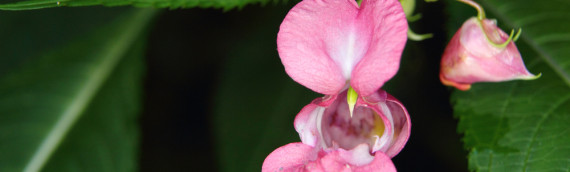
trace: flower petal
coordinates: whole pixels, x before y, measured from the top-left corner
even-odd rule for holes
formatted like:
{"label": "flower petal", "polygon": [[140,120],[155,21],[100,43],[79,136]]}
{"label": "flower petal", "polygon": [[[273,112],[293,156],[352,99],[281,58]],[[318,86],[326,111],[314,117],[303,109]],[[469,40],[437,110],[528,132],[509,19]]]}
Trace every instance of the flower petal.
{"label": "flower petal", "polygon": [[374,158],[374,160],[370,163],[366,165],[354,167],[353,172],[368,172],[372,171],[387,172],[395,172],[397,171],[389,156],[381,152],[376,152]]}
{"label": "flower petal", "polygon": [[390,158],[381,152],[377,152],[374,156],[370,155],[368,146],[365,144],[361,144],[353,149],[348,151],[341,149],[329,153],[320,159],[320,163],[325,171],[351,171],[358,172],[360,171],[365,172],[376,171],[387,172],[396,171],[396,170]]}
{"label": "flower petal", "polygon": [[344,76],[342,67],[336,62],[343,59],[344,51],[352,47],[346,46],[354,27],[354,23],[358,10],[357,3],[353,0],[304,0],[291,9],[281,25],[277,38],[278,51],[282,62],[288,75],[297,82],[316,92],[328,95],[333,95],[338,93],[345,87],[347,78]]}
{"label": "flower petal", "polygon": [[312,103],[307,105],[299,112],[299,114],[295,117],[294,126],[300,137],[302,142],[310,146],[316,146],[317,142],[317,139],[320,138],[318,130],[316,124],[315,126],[318,115],[316,114],[324,110],[325,109]]}
{"label": "flower petal", "polygon": [[376,141],[372,147],[373,152],[383,152],[389,156],[392,157],[396,156],[404,147],[410,135],[411,128],[411,124],[409,115],[402,103],[392,96],[388,94],[383,90],[379,90],[379,91],[369,96],[362,99],[361,103],[367,104],[378,113],[381,117],[385,124],[385,128],[384,133],[381,138]]}
{"label": "flower petal", "polygon": [[299,142],[291,143],[274,150],[271,154],[267,156],[263,163],[262,168],[262,172],[273,172],[277,171],[282,172],[299,171],[305,168],[305,164],[316,159],[317,157],[317,153],[313,151],[313,147],[304,144]]}
{"label": "flower petal", "polygon": [[358,27],[359,32],[369,32],[371,36],[370,44],[366,53],[362,59],[358,63],[352,72],[350,84],[361,96],[368,96],[376,91],[387,81],[394,76],[399,68],[400,59],[407,39],[407,21],[400,3],[396,0],[363,0],[361,4],[361,9],[357,19]]}
{"label": "flower petal", "polygon": [[317,140],[323,138],[321,134],[320,128],[319,124],[321,123],[324,111],[326,107],[327,107],[335,101],[338,95],[333,95],[331,96],[326,96],[322,98],[318,98],[314,100],[309,104],[304,107],[295,118],[294,125],[296,131],[298,132],[302,142],[305,144],[315,147],[317,147],[317,142],[322,142],[322,140]]}
{"label": "flower petal", "polygon": [[389,156],[392,157],[396,156],[403,148],[409,138],[411,130],[411,123],[409,115],[407,111],[401,102],[392,96],[388,94],[388,97],[386,103],[392,115],[394,128],[394,138],[390,147],[385,153]]}

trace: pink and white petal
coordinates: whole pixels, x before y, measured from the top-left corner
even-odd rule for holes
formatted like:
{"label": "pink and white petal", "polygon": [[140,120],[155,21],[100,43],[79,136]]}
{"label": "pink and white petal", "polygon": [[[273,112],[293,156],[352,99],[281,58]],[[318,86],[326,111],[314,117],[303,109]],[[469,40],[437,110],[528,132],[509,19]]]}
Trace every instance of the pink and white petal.
{"label": "pink and white petal", "polygon": [[401,102],[392,96],[388,94],[386,104],[390,110],[391,114],[392,114],[394,130],[394,134],[390,148],[384,153],[390,157],[394,157],[402,150],[409,138],[411,130],[411,123],[410,119],[409,114]]}
{"label": "pink and white petal", "polygon": [[371,163],[374,159],[374,157],[370,154],[370,150],[368,145],[364,143],[358,145],[352,149],[347,151],[343,149],[338,150],[340,157],[349,164],[353,166],[362,166]]}
{"label": "pink and white petal", "polygon": [[384,123],[385,130],[381,137],[374,142],[372,146],[372,152],[383,152],[392,158],[397,155],[405,145],[410,135],[411,125],[409,115],[402,103],[385,91],[381,89],[367,97],[362,97],[359,99],[359,103],[366,104],[372,109],[378,113]]}
{"label": "pink and white petal", "polygon": [[[527,79],[536,78],[536,76],[530,73],[526,68],[520,53],[513,41],[512,41],[504,48],[497,48],[486,42],[487,49],[476,51],[470,50],[471,48],[475,49],[475,47],[466,45],[470,53],[488,51],[493,53],[492,56],[487,56],[495,58],[480,58],[480,65],[483,71],[492,74],[492,75],[481,81],[490,81],[494,82],[517,79]],[[504,43],[509,37],[509,35],[496,26],[496,20],[483,19],[481,23],[483,30],[479,29],[480,32],[486,32],[487,37],[491,39],[494,43],[499,44]],[[469,40],[475,40],[474,38]],[[475,57],[481,57],[480,55]]]}
{"label": "pink and white petal", "polygon": [[346,40],[352,32],[356,16],[358,12],[358,7],[354,0],[303,0],[291,9],[280,26],[280,30],[277,36],[277,46],[280,57],[287,73],[292,79],[301,84],[316,92],[328,95],[334,95],[341,91],[345,86],[348,79],[344,76],[342,68],[334,57],[338,54],[351,47],[344,47],[346,44]]}
{"label": "pink and white petal", "polygon": [[376,152],[374,158],[374,160],[370,163],[366,165],[354,167],[352,172],[368,172],[372,171],[385,172],[395,172],[397,171],[394,165],[389,156],[381,152]]}
{"label": "pink and white petal", "polygon": [[305,164],[311,161],[316,159],[317,155],[314,151],[313,147],[304,144],[299,142],[291,143],[278,148],[268,155],[264,161],[262,167],[262,172],[289,172],[300,171],[305,168]]}
{"label": "pink and white petal", "polygon": [[373,157],[369,152],[369,148],[367,144],[362,144],[348,151],[343,149],[339,149],[335,151],[329,153],[321,158],[320,162],[325,171],[339,171],[337,172],[346,171],[348,172],[353,171],[360,171],[364,172],[375,171],[387,172],[396,171],[396,170],[390,158],[381,152],[377,152]]}
{"label": "pink and white petal", "polygon": [[[358,146],[352,150],[357,150],[355,151],[347,151],[343,149],[338,149],[325,155],[325,156],[321,157],[319,162],[321,163],[323,168],[327,171],[343,172],[344,171],[348,172],[352,171],[352,167],[357,165],[353,164],[349,161],[359,161],[353,159],[353,156],[360,156],[354,154],[363,153],[365,154],[362,156],[366,156],[368,157],[364,158],[366,162],[364,163],[359,164],[359,165],[366,164],[372,162],[373,158],[368,151],[363,152],[359,151]],[[366,149],[368,149],[368,146],[363,144]]]}
{"label": "pink and white petal", "polygon": [[317,141],[320,137],[316,124],[317,122],[318,113],[324,111],[324,108],[318,106],[312,103],[305,106],[299,113],[295,118],[294,122],[294,126],[299,135],[302,142],[310,146],[316,147]]}
{"label": "pink and white petal", "polygon": [[305,166],[303,170],[299,170],[295,172],[302,172],[300,171],[307,172],[327,172],[329,171],[325,171],[325,170],[320,162],[321,161],[312,161],[310,162],[306,165]]}
{"label": "pink and white petal", "polygon": [[295,130],[297,131],[303,143],[311,146],[316,147],[319,140],[320,142],[323,136],[318,133],[323,133],[318,130],[320,121],[322,121],[323,114],[326,108],[336,100],[337,95],[328,95],[321,98],[314,99],[311,103],[307,105],[299,112],[295,118],[294,123]]}
{"label": "pink and white petal", "polygon": [[371,36],[370,44],[368,50],[364,56],[355,67],[352,72],[350,84],[361,96],[367,96],[373,93],[380,88],[383,84],[394,76],[398,70],[402,53],[407,39],[407,21],[402,8],[398,0],[363,0],[361,4],[361,9],[357,18],[357,29],[361,32],[369,32]]}
{"label": "pink and white petal", "polygon": [[[360,103],[364,103],[365,104],[369,107],[376,112],[382,121],[381,122],[383,123],[384,129],[383,133],[379,134],[375,138],[374,142],[372,144],[372,152],[385,152],[389,150],[392,145],[391,143],[393,142],[394,138],[394,132],[393,117],[387,105],[385,100],[380,102],[370,103],[363,99],[361,99]],[[371,95],[375,95],[377,93],[375,93]]]}

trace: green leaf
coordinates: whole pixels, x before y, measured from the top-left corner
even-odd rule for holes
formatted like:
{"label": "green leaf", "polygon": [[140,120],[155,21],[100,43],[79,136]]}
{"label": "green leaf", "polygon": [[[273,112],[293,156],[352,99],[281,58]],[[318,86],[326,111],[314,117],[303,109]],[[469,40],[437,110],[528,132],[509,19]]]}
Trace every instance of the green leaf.
{"label": "green leaf", "polygon": [[[544,1],[524,0],[516,1],[488,0],[481,3],[490,17],[495,16],[500,24],[504,24],[503,30],[522,27],[523,31],[521,38],[516,43],[529,70],[533,73],[542,73],[542,77],[532,81],[514,81],[498,83],[486,83],[474,84],[472,89],[466,92],[454,91],[453,98],[455,102],[454,111],[459,120],[459,126],[458,131],[464,134],[465,147],[470,150],[469,159],[469,168],[473,171],[570,171],[570,127],[570,68],[570,14],[570,1]],[[469,7],[458,2],[449,2],[454,13],[463,10],[473,12],[472,16],[476,15],[475,10],[469,10]],[[459,21],[451,21],[457,24],[468,18],[464,18]]]}
{"label": "green leaf", "polygon": [[[136,166],[138,143],[137,115],[139,107],[144,41],[141,36],[155,11],[146,9],[83,9],[51,10],[33,13],[19,13],[0,17],[7,29],[15,32],[0,32],[0,36],[11,39],[3,41],[13,41],[18,44],[18,38],[25,42],[30,39],[29,43],[2,50],[10,55],[2,58],[23,60],[6,60],[16,66],[4,71],[0,80],[0,147],[0,171],[134,171]],[[30,37],[21,24],[25,20],[26,26],[38,30],[44,29],[53,32],[29,33],[38,37]],[[33,50],[38,48],[39,52],[28,53]],[[20,56],[20,52],[31,57]]]}
{"label": "green leaf", "polygon": [[226,10],[237,7],[241,8],[247,4],[258,3],[264,4],[270,1],[276,2],[276,0],[9,0],[9,2],[4,2],[0,4],[0,10],[27,10],[44,8],[59,7],[70,6],[68,7],[87,6],[97,5],[112,6],[132,5],[138,7],[147,7],[168,8],[172,9],[177,8],[190,8],[194,7],[209,8],[222,8]]}

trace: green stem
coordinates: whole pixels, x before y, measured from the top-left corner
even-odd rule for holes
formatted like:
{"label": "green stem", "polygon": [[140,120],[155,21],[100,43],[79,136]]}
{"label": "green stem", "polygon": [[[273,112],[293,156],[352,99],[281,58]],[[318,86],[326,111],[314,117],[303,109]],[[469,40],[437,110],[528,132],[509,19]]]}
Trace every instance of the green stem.
{"label": "green stem", "polygon": [[414,32],[409,28],[408,27],[408,31],[407,33],[408,39],[415,41],[420,41],[430,38],[434,37],[432,36],[434,35],[430,33],[426,34],[417,34]]}
{"label": "green stem", "polygon": [[479,20],[481,20],[485,19],[485,13],[482,7],[478,4],[477,3],[470,0],[457,0],[459,1],[469,5],[473,7],[478,11],[478,15],[477,16]]}

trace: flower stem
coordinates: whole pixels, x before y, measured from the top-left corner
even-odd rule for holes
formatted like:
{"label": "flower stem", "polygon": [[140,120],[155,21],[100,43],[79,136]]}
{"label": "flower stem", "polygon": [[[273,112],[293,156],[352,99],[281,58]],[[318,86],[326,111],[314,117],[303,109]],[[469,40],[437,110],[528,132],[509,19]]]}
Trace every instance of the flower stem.
{"label": "flower stem", "polygon": [[485,19],[485,14],[484,10],[480,5],[475,2],[471,0],[457,0],[459,1],[469,5],[473,7],[478,11],[478,15],[477,16],[479,20],[481,20]]}

